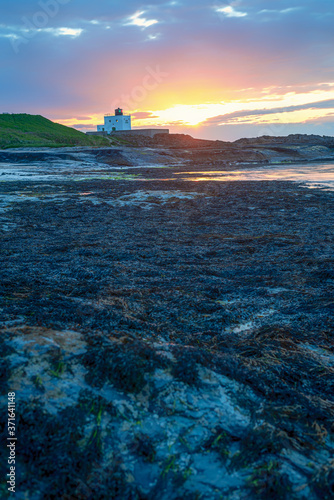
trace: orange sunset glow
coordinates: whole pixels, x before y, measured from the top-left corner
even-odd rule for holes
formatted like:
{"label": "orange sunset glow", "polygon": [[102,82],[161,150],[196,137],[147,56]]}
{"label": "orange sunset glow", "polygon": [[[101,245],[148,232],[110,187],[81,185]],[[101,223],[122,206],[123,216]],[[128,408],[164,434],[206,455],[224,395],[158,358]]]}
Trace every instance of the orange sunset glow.
{"label": "orange sunset glow", "polygon": [[[8,24],[0,29],[0,39],[6,59],[11,61],[11,78],[17,83],[8,85],[5,105],[12,112],[22,110],[23,95],[25,112],[37,112],[63,124],[85,131],[95,130],[105,114],[119,106],[132,115],[134,127],[164,126],[176,133],[189,133],[197,137],[231,140],[244,136],[288,134],[298,131],[307,133],[332,134],[334,119],[334,95],[332,15],[328,2],[309,1],[293,6],[284,1],[262,2],[245,1],[227,3],[173,2],[149,4],[139,7],[134,1],[127,4],[114,3],[111,10],[106,1],[97,7],[83,0],[79,12],[74,2],[64,5],[54,19],[49,19],[47,26],[33,30],[32,22],[34,11],[27,8],[24,22],[9,12]],[[34,70],[25,78],[28,66]]]}

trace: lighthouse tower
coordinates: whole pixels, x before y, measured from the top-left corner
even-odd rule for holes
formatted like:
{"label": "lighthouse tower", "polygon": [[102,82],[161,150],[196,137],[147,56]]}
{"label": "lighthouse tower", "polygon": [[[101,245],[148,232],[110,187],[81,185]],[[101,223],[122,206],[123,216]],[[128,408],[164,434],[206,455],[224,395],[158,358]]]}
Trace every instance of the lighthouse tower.
{"label": "lighthouse tower", "polygon": [[111,133],[117,131],[126,131],[131,130],[131,115],[124,115],[122,109],[118,108],[115,111],[115,115],[107,114],[104,118],[104,125],[97,125],[97,132],[104,132]]}

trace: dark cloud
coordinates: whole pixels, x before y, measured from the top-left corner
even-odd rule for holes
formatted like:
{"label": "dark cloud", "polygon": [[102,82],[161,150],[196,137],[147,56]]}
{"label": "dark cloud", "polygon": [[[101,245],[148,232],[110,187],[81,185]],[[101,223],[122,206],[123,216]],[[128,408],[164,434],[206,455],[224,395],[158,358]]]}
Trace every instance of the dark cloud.
{"label": "dark cloud", "polygon": [[280,107],[268,109],[244,110],[239,111],[218,116],[210,118],[203,123],[203,125],[224,124],[232,122],[237,118],[243,118],[281,113],[292,112],[301,110],[322,109],[330,109],[334,108],[334,99],[330,99],[332,100],[328,100],[304,104],[302,105],[294,105],[286,107]]}

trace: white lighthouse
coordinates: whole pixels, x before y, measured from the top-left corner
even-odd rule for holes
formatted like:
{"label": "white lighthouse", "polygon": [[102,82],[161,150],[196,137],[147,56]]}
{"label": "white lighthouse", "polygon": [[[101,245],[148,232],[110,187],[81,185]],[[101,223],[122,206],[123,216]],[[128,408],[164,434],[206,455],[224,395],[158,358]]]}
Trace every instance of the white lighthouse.
{"label": "white lighthouse", "polygon": [[131,130],[131,115],[124,115],[122,109],[116,108],[114,116],[110,114],[105,115],[104,120],[104,125],[97,125],[97,132],[105,132],[109,133],[119,131],[127,131]]}

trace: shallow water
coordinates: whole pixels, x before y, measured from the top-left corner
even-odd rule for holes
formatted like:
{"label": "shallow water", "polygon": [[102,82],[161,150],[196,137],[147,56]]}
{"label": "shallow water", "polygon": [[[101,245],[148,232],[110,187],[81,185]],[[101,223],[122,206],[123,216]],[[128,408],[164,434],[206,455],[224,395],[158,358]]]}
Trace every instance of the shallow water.
{"label": "shallow water", "polygon": [[334,163],[314,163],[310,164],[269,165],[261,167],[242,169],[228,172],[214,171],[190,172],[185,172],[178,174],[183,180],[206,181],[263,181],[274,180],[291,181],[304,183],[308,188],[323,188],[329,190],[334,190]]}
{"label": "shallow water", "polygon": [[[58,180],[62,181],[71,180],[83,180],[87,178],[112,178],[120,175],[120,171],[124,169],[124,167],[113,166],[112,169],[107,164],[94,161],[84,161],[62,160],[57,159],[48,161],[35,161],[23,163],[0,163],[0,182],[35,181],[43,181]],[[112,170],[116,170],[116,172],[109,173]]]}
{"label": "shallow water", "polygon": [[[45,161],[28,161],[24,163],[0,163],[0,182],[35,181],[78,181],[98,179],[118,180],[154,180],[151,172],[149,179],[141,171],[150,168],[164,168],[160,165],[154,164],[141,165],[137,167],[114,166],[99,162],[87,155],[82,155],[78,161],[68,160],[52,159]],[[321,188],[327,190],[334,190],[334,162],[320,163],[313,163],[280,165],[250,166],[236,170],[228,171],[217,170],[213,171],[175,172],[168,178],[159,180],[169,181],[173,180],[214,181],[267,181],[274,180],[291,181],[302,183],[309,188]],[[133,169],[138,169],[138,174],[134,174]],[[127,173],[127,169],[132,169],[132,173]]]}

